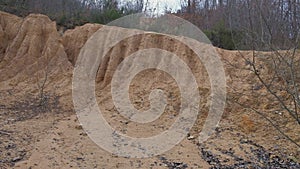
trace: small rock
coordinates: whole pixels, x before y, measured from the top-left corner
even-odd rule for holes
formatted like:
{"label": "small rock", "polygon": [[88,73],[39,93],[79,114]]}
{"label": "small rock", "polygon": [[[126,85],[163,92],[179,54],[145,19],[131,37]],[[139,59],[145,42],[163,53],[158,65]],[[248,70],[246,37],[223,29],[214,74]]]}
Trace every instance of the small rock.
{"label": "small rock", "polygon": [[10,143],[4,147],[6,148],[4,149],[11,149],[16,148],[16,145],[14,143]]}
{"label": "small rock", "polygon": [[83,128],[81,124],[76,126],[75,125],[75,129],[80,130],[84,129]]}
{"label": "small rock", "polygon": [[76,160],[84,160],[84,158],[82,157],[77,157]]}
{"label": "small rock", "polygon": [[83,132],[79,134],[82,136],[87,136],[87,133]]}
{"label": "small rock", "polygon": [[165,161],[167,159],[164,157],[160,157],[159,158],[161,161]]}
{"label": "small rock", "polygon": [[189,140],[191,140],[195,138],[195,137],[191,135],[186,138]]}
{"label": "small rock", "polygon": [[246,139],[241,139],[240,142],[242,144],[248,143],[248,140]]}
{"label": "small rock", "polygon": [[17,162],[23,159],[24,158],[19,156],[14,158],[10,161],[14,162]]}

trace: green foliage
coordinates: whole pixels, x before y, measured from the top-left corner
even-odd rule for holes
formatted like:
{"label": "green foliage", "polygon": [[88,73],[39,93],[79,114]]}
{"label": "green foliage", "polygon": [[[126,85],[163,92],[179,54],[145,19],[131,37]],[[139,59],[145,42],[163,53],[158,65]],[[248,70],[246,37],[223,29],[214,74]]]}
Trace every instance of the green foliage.
{"label": "green foliage", "polygon": [[108,10],[100,11],[94,11],[88,19],[89,22],[94,23],[106,24],[109,23],[109,22],[119,18],[123,16],[122,12],[116,9],[106,9]]}
{"label": "green foliage", "polygon": [[64,15],[61,16],[56,19],[57,24],[60,25],[65,25],[67,22],[67,17]]}
{"label": "green foliage", "polygon": [[103,17],[104,23],[107,23],[111,21],[119,18],[123,16],[121,11],[120,11],[116,9],[107,9],[109,10],[105,10],[102,17]]}
{"label": "green foliage", "polygon": [[28,3],[27,5],[26,1],[22,0],[0,0],[0,10],[3,11],[7,12],[20,16],[24,16],[28,14]]}
{"label": "green foliage", "polygon": [[76,26],[84,24],[88,22],[93,23],[107,24],[108,23],[125,15],[138,12],[136,10],[138,4],[133,3],[130,5],[126,4],[126,6],[119,6],[118,1],[104,0],[95,1],[65,0],[54,0],[50,1],[40,0],[32,0],[28,1],[20,0],[0,0],[0,10],[22,17],[26,16],[31,13],[40,13],[46,15],[53,20],[57,21],[57,24],[66,28],[73,28]]}
{"label": "green foliage", "polygon": [[240,44],[242,37],[242,33],[237,31],[233,31],[227,28],[226,27],[223,21],[221,21],[215,25],[212,30],[205,30],[204,32],[206,35],[211,41],[214,46],[225,49],[232,50],[236,49],[238,44]]}

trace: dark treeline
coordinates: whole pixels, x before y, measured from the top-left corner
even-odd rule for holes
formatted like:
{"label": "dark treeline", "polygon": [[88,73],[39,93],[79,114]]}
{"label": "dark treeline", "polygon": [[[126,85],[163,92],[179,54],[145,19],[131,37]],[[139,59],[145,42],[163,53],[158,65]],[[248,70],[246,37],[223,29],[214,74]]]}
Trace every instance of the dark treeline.
{"label": "dark treeline", "polygon": [[298,44],[300,24],[300,0],[183,0],[181,11],[177,11],[177,15],[181,16],[193,23],[203,30],[215,45],[222,48],[231,49],[239,48],[240,49],[250,49],[269,50],[275,48],[290,48],[294,47],[293,45]]}
{"label": "dark treeline", "polygon": [[[279,48],[284,49],[289,48],[298,43],[300,24],[300,0],[181,0],[181,9],[173,14],[188,20],[203,30],[215,46],[227,49],[246,49],[269,50],[272,48]],[[21,16],[25,16],[31,13],[40,13],[48,15],[51,19],[56,20],[57,24],[69,28],[89,22],[105,24],[120,17],[133,13],[145,12],[150,0],[56,0],[0,0],[0,10]]]}
{"label": "dark treeline", "polygon": [[56,21],[58,25],[63,26],[67,28],[73,28],[74,26],[81,25],[88,22],[93,23],[99,23],[104,24],[128,14],[142,12],[143,6],[143,0],[130,1],[121,3],[120,1],[116,0],[0,0],[0,10],[4,11],[20,16],[26,16],[30,13],[39,13],[47,15],[52,19]]}

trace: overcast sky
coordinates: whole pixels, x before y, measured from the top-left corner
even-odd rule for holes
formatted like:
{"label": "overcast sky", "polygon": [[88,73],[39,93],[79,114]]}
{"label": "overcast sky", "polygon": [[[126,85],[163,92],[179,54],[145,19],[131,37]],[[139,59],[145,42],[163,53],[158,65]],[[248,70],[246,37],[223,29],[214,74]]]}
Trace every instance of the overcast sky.
{"label": "overcast sky", "polygon": [[180,9],[180,0],[149,0],[149,8],[152,9],[156,8],[156,13],[160,13],[159,14],[163,13],[167,6],[168,9],[172,9],[172,11],[176,12],[174,11],[178,11],[176,10]]}

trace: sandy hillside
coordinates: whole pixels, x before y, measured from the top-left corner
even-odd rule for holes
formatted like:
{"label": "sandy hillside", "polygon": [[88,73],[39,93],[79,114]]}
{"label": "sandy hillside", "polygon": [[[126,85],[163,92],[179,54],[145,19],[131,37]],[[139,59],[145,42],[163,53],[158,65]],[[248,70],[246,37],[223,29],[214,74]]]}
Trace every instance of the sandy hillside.
{"label": "sandy hillside", "polygon": [[[150,103],[148,99],[151,89],[160,88],[167,92],[167,105],[164,114],[154,122],[144,125],[130,121],[119,114],[112,102],[112,98],[110,94],[110,83],[112,75],[118,64],[128,55],[142,49],[159,47],[175,53],[189,65],[196,78],[199,88],[199,92],[203,98],[199,103],[201,108],[196,123],[183,141],[167,152],[158,156],[144,159],[119,157],[103,150],[92,141],[82,129],[74,111],[72,97],[72,80],[73,70],[80,51],[90,36],[104,26],[96,24],[88,24],[60,34],[57,30],[56,23],[50,20],[46,15],[32,14],[23,19],[0,11],[0,168],[114,168],[196,168],[264,168],[269,165],[273,168],[300,168],[300,149],[285,138],[266,121],[257,114],[235,104],[231,100],[249,104],[258,109],[267,112],[273,112],[274,103],[262,98],[267,95],[267,89],[256,87],[260,85],[253,74],[247,69],[239,69],[246,66],[245,62],[240,56],[240,52],[216,49],[223,61],[226,73],[228,101],[221,121],[215,133],[204,143],[198,144],[196,139],[199,135],[209,108],[210,83],[205,68],[192,51],[182,44],[167,36],[148,34],[124,40],[111,49],[100,66],[96,79],[96,92],[97,100],[107,121],[119,132],[135,137],[147,137],[155,135],[169,128],[178,116],[180,97],[179,89],[172,77],[160,71],[148,70],[143,72],[134,78],[130,87],[130,98],[135,108],[143,110],[149,109]],[[286,114],[272,113],[267,115],[273,119],[277,119],[278,123],[290,137],[300,144],[300,127]],[[110,31],[118,33],[133,31],[122,28],[111,27]],[[261,71],[264,76],[268,75],[269,67],[264,67]],[[241,53],[246,57],[250,57],[251,52],[246,51]],[[253,90],[261,95],[253,94]]]}

